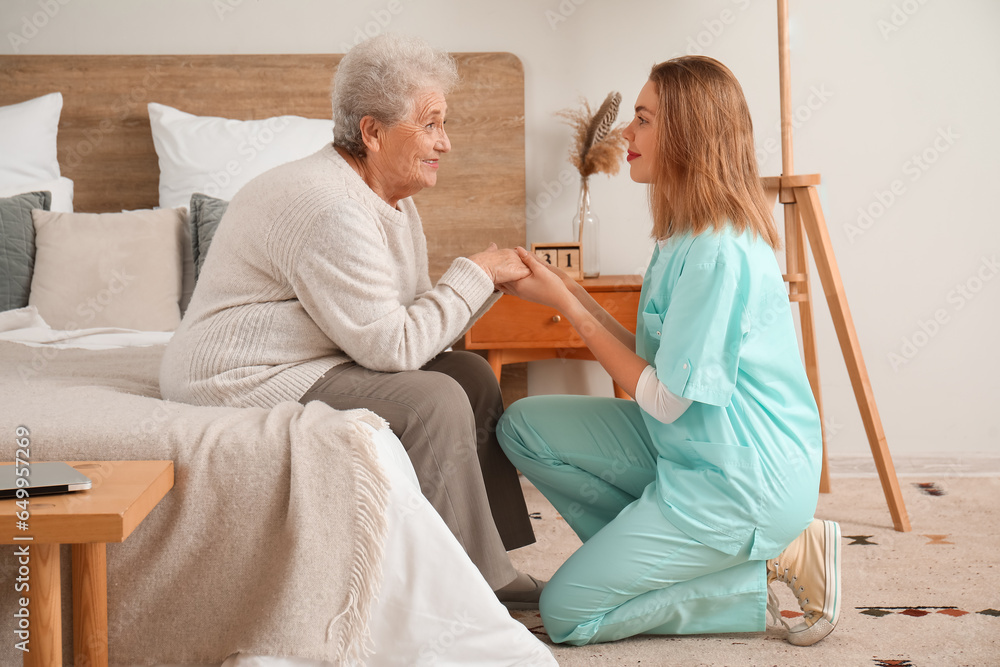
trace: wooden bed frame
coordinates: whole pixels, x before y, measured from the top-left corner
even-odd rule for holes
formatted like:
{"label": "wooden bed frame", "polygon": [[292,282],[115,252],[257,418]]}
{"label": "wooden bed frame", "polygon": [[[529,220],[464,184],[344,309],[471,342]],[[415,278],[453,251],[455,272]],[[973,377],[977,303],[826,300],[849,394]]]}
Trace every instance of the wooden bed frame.
{"label": "wooden bed frame", "polygon": [[[64,103],[59,127],[58,150],[62,174],[75,182],[74,210],[85,212],[108,212],[157,206],[159,169],[152,139],[146,104],[155,101],[193,114],[240,119],[257,119],[286,114],[315,118],[330,118],[330,84],[341,55],[176,55],[160,56],[106,55],[98,56],[0,56],[0,105],[10,105],[56,91],[63,93]],[[415,196],[428,240],[431,279],[436,280],[457,256],[475,253],[494,241],[502,247],[525,244],[524,84],[522,64],[510,53],[456,53],[461,82],[448,96],[448,132],[454,149],[443,159],[438,185]]]}

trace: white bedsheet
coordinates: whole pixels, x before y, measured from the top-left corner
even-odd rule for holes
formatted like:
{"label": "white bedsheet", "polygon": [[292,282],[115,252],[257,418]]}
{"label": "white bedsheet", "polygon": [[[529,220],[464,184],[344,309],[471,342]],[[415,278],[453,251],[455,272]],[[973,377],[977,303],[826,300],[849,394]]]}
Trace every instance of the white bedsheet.
{"label": "white bedsheet", "polygon": [[[370,627],[375,654],[366,664],[372,667],[420,666],[441,667],[532,665],[557,665],[552,653],[503,607],[436,512],[420,492],[416,476],[400,441],[387,429],[375,434],[380,456],[390,481],[388,535],[383,562],[382,590],[373,611]],[[229,658],[222,667],[319,667],[325,663],[296,659],[238,655]]]}
{"label": "white bedsheet", "polygon": [[152,332],[115,328],[97,328],[70,330],[60,330],[52,329],[39,314],[36,307],[28,306],[24,308],[0,312],[0,340],[15,342],[37,347],[63,348],[108,349],[123,347],[167,344],[173,332]]}
{"label": "white bedsheet", "polygon": [[[377,667],[425,665],[438,667],[460,666],[557,665],[549,649],[520,623],[510,617],[434,509],[421,494],[415,473],[401,442],[387,429],[376,432],[379,455],[390,482],[387,522],[388,534],[383,560],[383,580],[369,626],[374,654],[365,665]],[[171,332],[144,332],[120,329],[52,330],[33,307],[0,313],[0,339],[38,347],[104,349],[129,346],[165,344]],[[265,656],[233,655],[223,663],[223,667],[319,667],[326,664],[302,659]]]}

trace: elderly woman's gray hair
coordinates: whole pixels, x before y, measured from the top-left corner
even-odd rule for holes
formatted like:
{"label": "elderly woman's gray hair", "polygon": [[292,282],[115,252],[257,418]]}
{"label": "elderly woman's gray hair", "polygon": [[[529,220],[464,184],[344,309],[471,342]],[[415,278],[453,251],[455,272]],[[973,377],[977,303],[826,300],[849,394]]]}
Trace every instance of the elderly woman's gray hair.
{"label": "elderly woman's gray hair", "polygon": [[360,122],[364,116],[370,116],[389,126],[396,125],[410,114],[414,97],[417,92],[429,88],[437,88],[446,94],[458,81],[457,67],[453,59],[447,52],[435,49],[419,38],[391,33],[386,33],[365,41],[351,48],[340,62],[335,74],[332,93],[334,128],[334,145],[343,148],[356,157],[363,157],[367,154],[360,130]]}

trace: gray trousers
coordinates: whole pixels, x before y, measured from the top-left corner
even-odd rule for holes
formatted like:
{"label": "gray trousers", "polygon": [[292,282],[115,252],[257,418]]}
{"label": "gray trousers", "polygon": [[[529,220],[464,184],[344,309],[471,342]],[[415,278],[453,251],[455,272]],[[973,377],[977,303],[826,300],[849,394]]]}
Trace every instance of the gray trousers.
{"label": "gray trousers", "polygon": [[367,408],[385,419],[408,453],[423,491],[494,591],[511,582],[517,575],[505,551],[533,543],[535,539],[516,471],[499,446],[494,430],[504,408],[497,380],[486,361],[472,352],[456,351],[439,354],[420,370],[388,373],[369,370],[351,362],[333,367],[299,399],[303,404],[317,399],[337,409]]}

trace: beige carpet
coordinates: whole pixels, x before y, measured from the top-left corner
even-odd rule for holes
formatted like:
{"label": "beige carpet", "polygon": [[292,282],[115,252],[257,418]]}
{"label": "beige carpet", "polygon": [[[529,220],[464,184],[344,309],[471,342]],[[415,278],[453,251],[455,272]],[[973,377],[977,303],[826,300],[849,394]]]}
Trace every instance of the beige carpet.
{"label": "beige carpet", "polygon": [[[843,612],[835,632],[814,647],[794,647],[784,641],[784,629],[769,628],[767,633],[671,637],[642,636],[607,644],[580,647],[553,646],[559,665],[640,665],[644,666],[759,665],[959,667],[1000,667],[1000,477],[902,477],[900,481],[913,528],[911,533],[895,533],[877,478],[834,478],[833,493],[821,495],[817,517],[839,521],[843,532]],[[522,570],[547,579],[581,542],[540,493],[522,478],[530,512],[534,512],[538,543],[512,553],[516,565]],[[551,645],[537,612],[514,612],[515,617]],[[798,611],[797,603],[783,583],[778,591],[783,610]]]}

